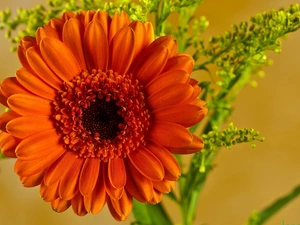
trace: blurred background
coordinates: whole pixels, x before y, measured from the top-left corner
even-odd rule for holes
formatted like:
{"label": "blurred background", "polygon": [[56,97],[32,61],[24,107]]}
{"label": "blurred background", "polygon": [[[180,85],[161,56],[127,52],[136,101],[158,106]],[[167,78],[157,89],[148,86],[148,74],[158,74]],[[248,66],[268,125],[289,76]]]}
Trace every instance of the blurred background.
{"label": "blurred background", "polygon": [[[253,210],[260,210],[277,198],[291,190],[294,186],[299,184],[300,158],[299,138],[300,118],[300,90],[299,86],[300,80],[300,30],[283,41],[283,52],[279,54],[268,54],[275,64],[264,69],[266,76],[259,80],[258,88],[246,87],[239,96],[234,106],[235,110],[230,120],[239,128],[252,127],[260,132],[267,139],[262,143],[257,143],[257,147],[253,149],[249,144],[242,144],[234,147],[230,150],[223,149],[215,161],[216,167],[211,173],[199,200],[196,224],[227,225],[243,225]],[[53,212],[49,204],[40,199],[38,188],[24,188],[13,170],[15,159],[10,159],[0,160],[0,225],[33,225],[37,224],[50,225],[64,225],[68,224],[77,225],[83,224],[87,225],[100,224],[112,225],[119,224],[129,224],[133,219],[131,215],[126,222],[119,223],[113,220],[106,208],[97,215],[76,216],[71,209],[61,214]],[[277,9],[282,6],[288,7],[289,4],[296,3],[296,0],[216,0],[212,1],[206,0],[197,12],[201,15],[205,15],[210,23],[206,36],[222,34],[226,30],[230,29],[231,24],[246,20],[258,12],[267,11],[272,8]],[[1,79],[10,76],[14,76],[15,70],[20,67],[16,54],[9,51],[11,45],[4,37],[4,32],[0,30],[0,73]],[[266,225],[277,225],[288,224],[300,224],[300,196],[272,218]],[[14,13],[18,7],[25,8],[31,8],[39,4],[46,4],[46,0],[0,0],[0,10],[10,7]],[[175,223],[180,223],[179,211],[164,197],[166,204]]]}

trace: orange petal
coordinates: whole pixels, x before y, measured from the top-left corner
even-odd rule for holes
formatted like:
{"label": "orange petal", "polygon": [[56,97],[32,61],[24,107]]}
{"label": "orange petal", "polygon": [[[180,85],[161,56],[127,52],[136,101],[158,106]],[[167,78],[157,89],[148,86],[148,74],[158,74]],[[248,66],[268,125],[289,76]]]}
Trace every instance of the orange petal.
{"label": "orange petal", "polygon": [[118,200],[108,199],[108,203],[107,201],[108,207],[113,217],[118,221],[123,221],[127,218],[130,213],[132,209],[132,197],[125,191],[122,197]]}
{"label": "orange petal", "polygon": [[161,202],[162,198],[162,193],[154,189],[153,193],[153,197],[149,203],[152,204],[156,204],[160,202]]}
{"label": "orange petal", "polygon": [[65,21],[61,19],[55,18],[54,18],[50,20],[48,24],[50,26],[56,30],[58,35],[58,39],[60,39],[61,41],[62,37],[62,32]]}
{"label": "orange petal", "polygon": [[162,72],[172,71],[175,70],[182,69],[186,71],[187,71],[190,75],[193,70],[194,66],[194,60],[190,55],[186,54],[177,54],[177,55],[169,59],[166,64]]}
{"label": "orange petal", "polygon": [[108,37],[109,27],[110,29],[111,18],[108,14],[107,12],[103,11],[97,11],[94,15],[93,20],[95,20],[99,22],[102,26],[104,30],[106,37]]}
{"label": "orange petal", "polygon": [[190,145],[186,146],[187,147],[177,148],[172,148],[168,149],[174,154],[190,154],[198,152],[202,149],[203,149],[204,145],[203,141],[198,137],[194,135],[193,134],[193,139]]}
{"label": "orange petal", "polygon": [[124,191],[124,188],[118,189],[117,189],[114,187],[112,185],[109,179],[108,170],[108,163],[103,163],[103,172],[105,187],[107,193],[111,198],[116,200],[120,199]]}
{"label": "orange petal", "polygon": [[164,167],[165,172],[165,176],[164,179],[176,181],[174,180],[177,180],[181,173],[180,171],[180,167],[177,161],[173,155],[171,154],[169,150],[162,146],[152,141],[148,140],[147,141],[147,148],[158,158],[159,158],[161,162]]}
{"label": "orange petal", "polygon": [[17,51],[18,57],[23,67],[30,68],[30,66],[27,59],[26,54],[27,49],[28,49],[33,46],[37,46],[36,39],[34,37],[26,36],[20,41],[20,45],[18,47]]}
{"label": "orange petal", "polygon": [[46,63],[52,71],[65,81],[69,81],[73,79],[73,77],[78,75],[81,73],[82,69],[79,65],[80,65],[75,57],[69,48],[63,43],[59,40],[51,37],[44,37],[40,44],[41,53]]}
{"label": "orange petal", "polygon": [[84,196],[84,204],[87,211],[93,213],[91,214],[95,214],[99,213],[105,204],[106,202],[106,196],[107,196],[105,188],[103,176],[98,176],[98,180],[94,189],[93,192],[86,196]]}
{"label": "orange petal", "polygon": [[15,151],[16,146],[18,145],[19,141],[18,141],[11,135],[5,132],[1,132],[0,135],[0,147],[2,154],[8,157],[16,158],[17,157]]}
{"label": "orange petal", "polygon": [[43,180],[44,174],[45,172],[43,171],[41,172],[40,172],[31,176],[25,177],[21,177],[20,179],[24,187],[33,187],[41,184]]}
{"label": "orange petal", "polygon": [[60,38],[56,30],[50,26],[48,25],[47,25],[43,27],[39,27],[36,33],[36,40],[39,45],[41,41],[41,40],[46,37],[51,37],[56,39],[60,39]]}
{"label": "orange petal", "polygon": [[82,16],[81,18],[83,19],[79,20],[85,22],[83,23],[85,26],[86,28],[93,19],[95,14],[95,11],[91,10],[88,11],[81,11],[80,16]]}
{"label": "orange petal", "polygon": [[127,173],[131,175],[127,177],[126,190],[136,199],[141,202],[148,202],[152,199],[153,195],[153,185],[151,180],[147,178],[138,171],[132,163],[128,160],[127,163]]}
{"label": "orange petal", "polygon": [[27,53],[27,58],[30,65],[36,76],[38,76],[49,85],[53,87],[57,90],[61,90],[62,80],[64,78],[60,78],[51,70],[50,69],[42,57],[40,51],[39,47],[33,47],[29,49],[28,49],[26,53]]}
{"label": "orange petal", "polygon": [[16,77],[11,77],[4,79],[1,83],[1,90],[4,96],[8,98],[9,97],[14,94],[30,94],[30,92],[23,87],[17,80]]}
{"label": "orange petal", "polygon": [[77,158],[65,168],[66,172],[64,174],[61,178],[58,189],[60,197],[63,199],[68,200],[72,199],[77,193],[78,191],[78,182],[80,174],[84,161],[84,159],[82,158]]}
{"label": "orange petal", "polygon": [[163,165],[162,165],[160,160],[152,153],[149,150],[142,146],[141,145],[138,149],[128,154],[128,156],[131,162],[136,168],[140,173],[151,180],[158,181],[162,180],[165,175],[165,173]]}
{"label": "orange petal", "polygon": [[79,191],[76,196],[73,198],[72,198],[71,202],[72,208],[75,214],[77,214],[79,216],[83,216],[87,214],[88,213],[86,209],[85,208],[84,203],[84,199],[82,195],[81,195]]}
{"label": "orange petal", "polygon": [[7,129],[10,134],[18,138],[23,139],[29,136],[43,131],[50,130],[54,129],[53,122],[49,117],[43,116],[22,116],[11,120],[7,125]]}
{"label": "orange petal", "polygon": [[172,183],[174,183],[174,181],[162,180],[164,181],[157,182],[153,182],[153,187],[160,192],[165,193],[169,193],[171,191],[172,187]]}
{"label": "orange petal", "polygon": [[111,69],[119,74],[126,74],[127,71],[130,66],[132,61],[135,48],[135,38],[133,30],[129,27],[124,27],[116,33],[110,44],[110,64],[111,62],[110,69]]}
{"label": "orange petal", "polygon": [[122,28],[125,26],[128,26],[130,22],[130,20],[127,14],[123,11],[122,11],[120,15],[117,11],[114,15],[111,22],[109,33],[109,43],[113,38],[116,33]]}
{"label": "orange petal", "polygon": [[54,162],[52,164],[48,169],[45,174],[44,181],[47,186],[50,186],[59,181],[61,178],[65,173],[67,168],[74,163],[77,159],[77,155],[74,153],[70,151],[65,151],[65,153],[58,159]]}
{"label": "orange petal", "polygon": [[161,108],[182,103],[188,102],[192,100],[194,94],[194,90],[191,85],[187,84],[174,84],[176,85],[169,86],[159,90],[148,97],[148,102],[147,102],[150,107],[155,110]]}
{"label": "orange petal", "polygon": [[7,100],[7,96],[6,98],[1,89],[1,85],[0,87],[0,104],[1,104],[6,107],[8,108]]}
{"label": "orange petal", "polygon": [[109,160],[108,163],[108,177],[111,184],[114,188],[119,189],[123,188],[125,186],[126,182],[126,172],[125,165],[123,159],[124,158],[117,157],[119,158],[114,158]]}
{"label": "orange petal", "polygon": [[131,23],[130,24],[129,26],[133,29],[135,37],[135,49],[134,58],[139,55],[142,51],[144,49],[154,40],[154,34],[152,24],[148,22],[144,23],[143,23],[139,21],[135,21]]}
{"label": "orange petal", "polygon": [[159,120],[172,122],[177,123],[185,127],[189,127],[194,125],[198,123],[198,122],[202,120],[205,114],[205,110],[202,108],[198,106],[190,104],[183,104],[181,105],[175,105],[169,106],[153,111],[152,114],[153,114],[155,119]]}
{"label": "orange petal", "polygon": [[84,50],[86,62],[89,70],[95,69],[99,69],[103,71],[106,71],[108,63],[109,51],[107,39],[107,37],[103,28],[101,24],[97,21],[94,21],[90,22],[85,31],[84,38]]}
{"label": "orange petal", "polygon": [[84,196],[88,195],[89,194],[94,190],[96,183],[97,182],[100,170],[100,159],[98,158],[88,158],[84,160],[86,161],[85,162],[81,171],[80,177],[79,180],[79,187],[80,193]]}
{"label": "orange petal", "polygon": [[52,112],[51,101],[47,100],[47,99],[32,95],[24,94],[14,94],[8,98],[8,104],[11,109],[17,113],[21,115],[30,115],[51,116]]}
{"label": "orange petal", "polygon": [[84,27],[82,23],[77,19],[73,18],[70,18],[64,25],[63,29],[62,38],[64,43],[72,52],[78,61],[81,69],[86,69],[86,65],[84,55],[82,42],[83,42]]}
{"label": "orange petal", "polygon": [[165,87],[180,83],[188,83],[188,82],[190,78],[189,74],[186,71],[182,70],[174,70],[176,71],[171,71],[161,74],[155,78],[150,82],[146,85],[146,92],[150,94],[156,92],[161,89]]}
{"label": "orange petal", "polygon": [[173,148],[181,147],[185,147],[191,144],[193,137],[191,133],[184,127],[178,124],[170,122],[160,121],[156,121],[152,123],[151,129],[149,132],[149,139],[150,139],[166,147],[175,147]]}
{"label": "orange petal", "polygon": [[57,199],[51,202],[51,206],[53,210],[60,213],[61,212],[63,212],[67,210],[71,205],[71,201],[62,199],[61,198],[57,198]]}
{"label": "orange petal", "polygon": [[134,63],[133,61],[133,67],[130,71],[142,84],[146,84],[160,74],[166,63],[169,56],[168,49],[164,46],[158,45],[154,47],[153,48],[151,44]]}
{"label": "orange petal", "polygon": [[44,158],[47,158],[48,155],[58,155],[60,156],[65,150],[60,140],[60,136],[57,135],[56,129],[53,129],[41,132],[32,135],[22,140],[19,144],[16,149],[16,153],[17,157],[21,160],[32,160]]}
{"label": "orange petal", "polygon": [[48,202],[54,201],[55,199],[59,198],[58,189],[59,182],[57,182],[50,186],[47,186],[43,183],[45,182],[42,182],[40,188],[40,195],[43,199],[44,200]]}
{"label": "orange petal", "polygon": [[160,37],[155,40],[155,44],[158,45],[164,46],[168,49],[169,55],[169,57],[172,57],[176,55],[177,54],[178,46],[177,41],[171,36],[162,36]]}
{"label": "orange petal", "polygon": [[31,92],[37,95],[48,99],[53,100],[56,94],[56,90],[47,84],[38,77],[33,74],[30,72],[25,68],[22,68],[16,71],[16,75],[17,79],[21,85]]}
{"label": "orange petal", "polygon": [[13,119],[14,119],[20,116],[20,115],[16,113],[13,111],[10,111],[6,112],[2,114],[0,114],[0,130],[6,132],[7,134],[7,130],[6,127],[7,123]]}

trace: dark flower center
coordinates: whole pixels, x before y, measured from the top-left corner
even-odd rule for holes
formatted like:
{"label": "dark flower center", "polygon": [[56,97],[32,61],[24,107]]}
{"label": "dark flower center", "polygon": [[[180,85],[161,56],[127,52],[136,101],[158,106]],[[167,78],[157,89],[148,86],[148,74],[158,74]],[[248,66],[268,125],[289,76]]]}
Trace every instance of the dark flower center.
{"label": "dark flower center", "polygon": [[117,136],[117,132],[120,131],[119,124],[124,124],[124,120],[121,115],[117,114],[120,109],[121,108],[116,105],[116,101],[112,100],[108,102],[104,99],[97,98],[96,101],[91,103],[89,107],[82,109],[82,124],[84,128],[92,133],[92,134],[99,133],[101,140],[109,139],[113,139]]}
{"label": "dark flower center", "polygon": [[65,82],[62,90],[58,92],[53,103],[53,114],[54,124],[64,143],[64,148],[76,153],[80,157],[97,157],[106,163],[110,158],[121,157],[126,157],[130,152],[134,151],[140,146],[145,144],[145,136],[150,124],[150,114],[145,102],[146,98],[143,92],[143,86],[139,84],[138,80],[134,79],[131,74],[121,75],[110,70],[104,72],[100,70],[93,70],[91,71],[83,71],[79,76],[75,76],[71,81]]}

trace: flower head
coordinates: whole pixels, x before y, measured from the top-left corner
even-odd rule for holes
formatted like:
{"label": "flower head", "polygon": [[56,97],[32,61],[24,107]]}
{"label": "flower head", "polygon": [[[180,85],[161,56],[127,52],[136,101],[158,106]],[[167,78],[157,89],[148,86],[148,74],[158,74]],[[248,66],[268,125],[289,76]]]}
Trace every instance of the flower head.
{"label": "flower head", "polygon": [[177,45],[173,38],[165,36],[154,40],[153,29],[151,23],[131,22],[124,12],[115,14],[112,18],[104,11],[84,11],[75,14],[67,12],[59,19],[53,19],[46,25],[37,30],[36,37],[25,37],[21,40],[18,50],[18,54],[22,67],[16,73],[16,77],[7,78],[2,82],[0,92],[0,102],[11,110],[0,116],[0,146],[4,154],[10,157],[17,157],[15,171],[19,176],[24,186],[29,187],[40,185],[40,194],[44,200],[50,202],[53,209],[59,212],[64,211],[71,206],[76,214],[83,215],[89,212],[98,213],[107,202],[111,214],[117,220],[124,220],[131,213],[132,199],[153,204],[161,201],[162,193],[169,193],[180,174],[180,168],[172,153],[177,154],[193,153],[201,150],[203,143],[198,137],[190,133],[187,128],[199,122],[207,112],[203,101],[196,99],[200,92],[196,81],[190,77],[194,62],[189,55],[177,53]]}

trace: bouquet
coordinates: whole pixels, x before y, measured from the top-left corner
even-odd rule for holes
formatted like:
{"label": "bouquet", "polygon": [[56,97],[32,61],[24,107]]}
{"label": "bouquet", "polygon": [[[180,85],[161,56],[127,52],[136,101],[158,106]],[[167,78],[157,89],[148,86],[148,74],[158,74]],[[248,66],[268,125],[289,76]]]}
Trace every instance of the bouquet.
{"label": "bouquet", "polygon": [[[261,133],[246,122],[255,112],[260,112],[257,99],[235,106],[242,90],[253,91],[264,74],[265,66],[270,66],[269,52],[281,53],[281,40],[300,28],[300,5],[295,4],[256,14],[247,21],[234,24],[221,35],[206,36],[210,22],[201,8],[205,4],[200,0],[151,0],[106,2],[99,0],[49,0],[46,6],[40,5],[30,9],[19,9],[16,16],[12,16],[10,9],[0,12],[0,28],[5,29],[5,35],[12,43],[12,50],[17,55],[21,65],[15,69],[15,76],[8,76],[2,81],[0,91],[0,102],[5,108],[0,116],[0,134],[1,162],[15,157],[14,170],[24,187],[38,187],[41,198],[50,204],[53,210],[60,213],[70,211],[85,218],[90,214],[99,214],[100,219],[106,213],[101,212],[107,207],[111,216],[117,221],[139,225],[203,224],[207,222],[203,216],[196,216],[208,206],[202,204],[201,198],[205,192],[205,185],[209,185],[209,175],[220,169],[222,162],[216,158],[223,149],[235,149],[237,144],[247,143],[254,148],[259,142],[263,142],[265,133]],[[282,193],[265,207],[251,208],[244,222],[249,225],[258,225],[266,223],[280,210],[299,195],[300,187],[296,186],[290,193]],[[246,106],[242,117],[234,117],[234,111]],[[296,223],[288,218],[281,218],[277,224]],[[283,103],[278,103],[278,109],[284,114]],[[233,181],[227,177],[228,181],[239,184],[243,179]],[[241,163],[250,165],[255,166],[247,160]],[[222,204],[210,201],[211,206]],[[264,151],[261,143],[259,152]],[[257,174],[256,182],[261,180]],[[242,207],[249,207],[245,202]]]}

